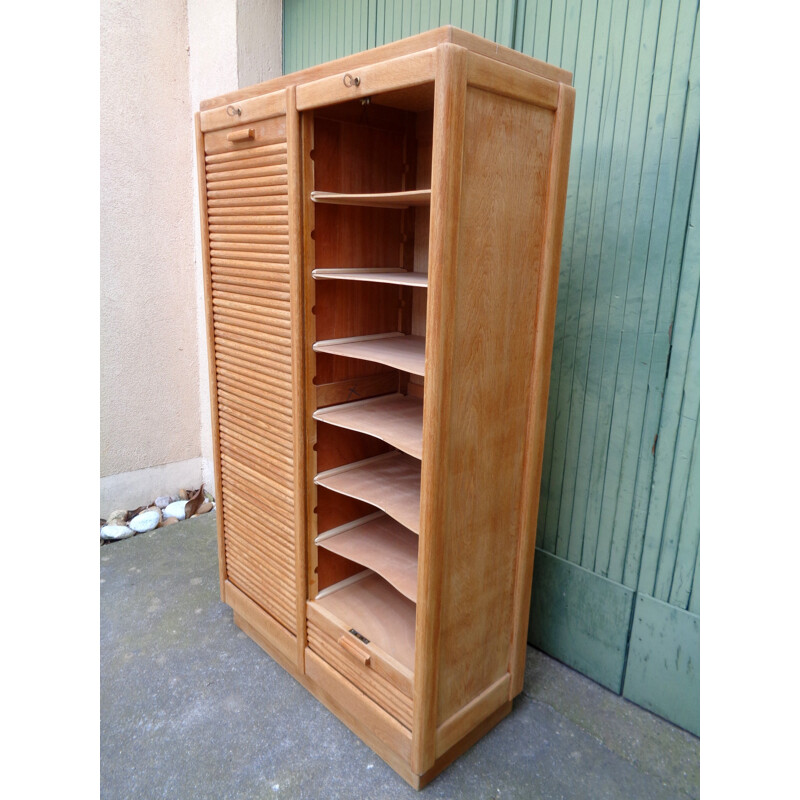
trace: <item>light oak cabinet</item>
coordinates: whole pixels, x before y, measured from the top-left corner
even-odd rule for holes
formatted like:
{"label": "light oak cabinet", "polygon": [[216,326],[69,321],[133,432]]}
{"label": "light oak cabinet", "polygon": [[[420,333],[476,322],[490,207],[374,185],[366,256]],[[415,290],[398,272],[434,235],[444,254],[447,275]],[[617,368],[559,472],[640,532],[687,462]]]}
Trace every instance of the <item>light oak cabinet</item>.
{"label": "light oak cabinet", "polygon": [[421,787],[510,711],[512,700],[522,689],[551,350],[574,98],[570,74],[456,29],[444,28],[204,102],[196,119],[204,243],[211,395],[214,426],[222,599],[233,608],[234,621],[415,787]]}

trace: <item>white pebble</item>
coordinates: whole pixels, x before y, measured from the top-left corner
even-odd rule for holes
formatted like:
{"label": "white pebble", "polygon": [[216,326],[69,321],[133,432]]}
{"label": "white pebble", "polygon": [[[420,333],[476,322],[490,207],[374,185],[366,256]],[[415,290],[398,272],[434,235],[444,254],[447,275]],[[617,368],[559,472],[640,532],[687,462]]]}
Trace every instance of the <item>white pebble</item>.
{"label": "white pebble", "polygon": [[182,521],[185,517],[185,508],[188,501],[182,500],[171,503],[164,508],[163,512],[164,518],[175,518]]}
{"label": "white pebble", "polygon": [[100,533],[102,539],[109,540],[119,540],[127,538],[134,535],[135,531],[126,525],[107,525],[102,527]]}
{"label": "white pebble", "polygon": [[147,532],[156,528],[161,520],[161,512],[157,509],[149,509],[142,512],[135,517],[128,523],[130,528],[139,533]]}

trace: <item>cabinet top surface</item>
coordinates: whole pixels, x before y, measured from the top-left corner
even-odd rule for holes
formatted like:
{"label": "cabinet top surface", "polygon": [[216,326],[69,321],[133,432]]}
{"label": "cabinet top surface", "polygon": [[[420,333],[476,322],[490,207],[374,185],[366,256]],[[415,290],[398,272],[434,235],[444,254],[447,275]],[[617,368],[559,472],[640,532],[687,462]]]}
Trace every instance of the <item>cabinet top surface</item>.
{"label": "cabinet top surface", "polygon": [[204,111],[284,89],[289,86],[307,83],[342,71],[361,67],[389,59],[407,55],[432,48],[443,43],[452,43],[469,50],[550,80],[571,85],[572,74],[568,71],[490,41],[452,26],[444,26],[423,33],[283,76],[200,102],[200,111]]}

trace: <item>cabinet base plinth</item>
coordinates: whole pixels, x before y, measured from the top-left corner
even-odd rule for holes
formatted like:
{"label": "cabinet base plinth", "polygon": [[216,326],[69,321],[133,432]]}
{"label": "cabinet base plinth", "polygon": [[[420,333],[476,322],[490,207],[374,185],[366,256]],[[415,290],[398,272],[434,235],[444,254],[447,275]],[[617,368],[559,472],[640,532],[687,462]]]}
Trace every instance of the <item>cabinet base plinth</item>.
{"label": "cabinet base plinth", "polygon": [[410,767],[411,733],[313,652],[307,649],[305,657],[305,672],[287,657],[285,637],[294,639],[289,633],[281,630],[280,640],[276,641],[277,624],[264,612],[243,595],[233,603],[230,591],[226,599],[234,611],[233,622],[364,742],[413,788],[420,790],[481,738],[511,711],[512,701],[507,701],[440,756],[429,770],[420,776]]}

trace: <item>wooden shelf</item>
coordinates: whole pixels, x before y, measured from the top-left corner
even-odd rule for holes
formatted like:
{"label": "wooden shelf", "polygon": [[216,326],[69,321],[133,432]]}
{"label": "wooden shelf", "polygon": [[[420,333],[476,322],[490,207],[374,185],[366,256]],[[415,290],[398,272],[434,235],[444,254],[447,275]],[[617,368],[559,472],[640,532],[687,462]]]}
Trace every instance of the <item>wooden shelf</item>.
{"label": "wooden shelf", "polygon": [[316,540],[318,546],[365,566],[380,575],[398,591],[414,603],[417,599],[417,577],[418,537],[393,519],[379,512],[321,534]]}
{"label": "wooden shelf", "polygon": [[431,199],[431,189],[418,190],[384,193],[363,193],[355,194],[315,191],[311,191],[311,200],[317,203],[386,208],[407,208],[413,206],[423,206],[430,205]]}
{"label": "wooden shelf", "polygon": [[399,394],[393,394],[359,401],[331,406],[318,410],[313,415],[315,419],[333,425],[367,434],[385,441],[398,449],[416,458],[422,458],[422,443],[423,405],[421,400]]}
{"label": "wooden shelf", "polygon": [[314,602],[338,618],[346,627],[355,629],[412,672],[414,667],[416,605],[394,589],[375,573],[367,573],[357,581],[343,581],[340,589],[335,586],[321,598],[317,598]]}
{"label": "wooden shelf", "polygon": [[417,375],[424,376],[425,353],[425,337],[407,335],[397,332],[382,334],[326,340],[314,343],[313,350],[319,353],[326,353],[375,362]]}
{"label": "wooden shelf", "polygon": [[314,269],[311,276],[318,280],[342,280],[381,283],[413,287],[428,288],[428,274],[421,272],[409,272],[404,270],[386,269]]}
{"label": "wooden shelf", "polygon": [[410,530],[418,535],[420,527],[420,462],[407,455],[394,451],[320,473],[314,479],[315,483],[338,493],[364,501],[382,510]]}

